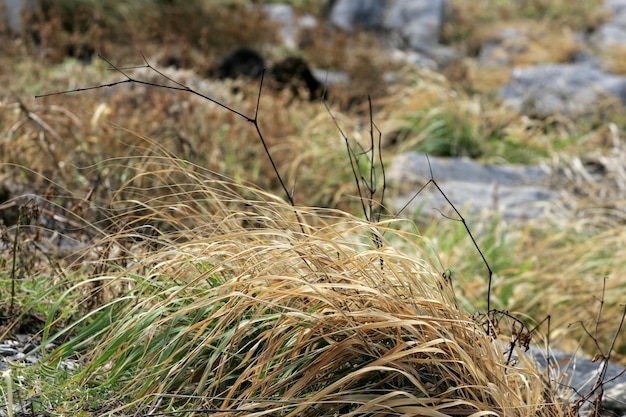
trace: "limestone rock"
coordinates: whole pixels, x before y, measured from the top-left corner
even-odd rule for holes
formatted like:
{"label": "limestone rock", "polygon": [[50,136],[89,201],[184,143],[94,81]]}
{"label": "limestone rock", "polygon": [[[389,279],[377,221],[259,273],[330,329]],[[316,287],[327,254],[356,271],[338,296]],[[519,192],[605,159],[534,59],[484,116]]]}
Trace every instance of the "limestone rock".
{"label": "limestone rock", "polygon": [[611,15],[610,19],[598,29],[597,39],[600,47],[603,48],[608,48],[620,45],[626,45],[626,0],[606,0],[605,7]]}
{"label": "limestone rock", "polygon": [[330,16],[330,20],[333,25],[350,32],[356,28],[367,29],[374,29],[379,27],[383,20],[385,11],[387,4],[387,0],[337,0],[332,10]]}
{"label": "limestone rock", "polygon": [[[550,378],[558,380],[559,374],[564,377],[558,382],[567,385],[563,387],[565,393],[569,393],[569,401],[575,402],[592,390],[598,378],[599,373],[603,365],[601,361],[596,361],[580,356],[575,356],[561,351],[551,351],[549,365],[553,371]],[[618,365],[607,363],[606,368],[604,391],[602,403],[602,416],[621,416],[626,415],[626,369]],[[542,369],[546,369],[546,351],[532,346],[529,353]]]}
{"label": "limestone rock", "polygon": [[601,100],[612,97],[626,104],[626,77],[610,74],[603,71],[590,64],[549,64],[526,68],[518,68],[513,71],[510,83],[501,89],[499,94],[507,105],[525,114],[536,117],[544,118],[557,114],[565,115],[571,117],[579,117],[592,114]]}
{"label": "limestone rock", "polygon": [[442,158],[430,157],[430,168],[425,154],[415,153],[409,153],[398,156],[387,171],[387,180],[393,195],[397,195],[391,203],[396,212],[410,201],[404,215],[427,213],[434,209],[447,212],[449,208],[446,200],[435,187],[429,186],[413,199],[414,194],[430,179],[430,169],[438,184],[456,208],[469,215],[490,212],[501,213],[505,219],[536,219],[549,209],[549,203],[558,200],[562,193],[542,185],[549,175],[541,166],[515,166],[483,165],[468,158]]}
{"label": "limestone rock", "polygon": [[420,52],[429,52],[432,48],[438,44],[444,21],[447,4],[446,0],[397,0],[391,7],[384,23],[385,28],[396,32],[400,35],[410,48]]}
{"label": "limestone rock", "polygon": [[298,39],[302,30],[317,27],[317,21],[312,15],[305,15],[298,18],[292,6],[288,4],[281,3],[263,5],[263,9],[268,18],[275,22],[278,26],[278,33],[284,45],[289,48],[297,49],[298,45]]}

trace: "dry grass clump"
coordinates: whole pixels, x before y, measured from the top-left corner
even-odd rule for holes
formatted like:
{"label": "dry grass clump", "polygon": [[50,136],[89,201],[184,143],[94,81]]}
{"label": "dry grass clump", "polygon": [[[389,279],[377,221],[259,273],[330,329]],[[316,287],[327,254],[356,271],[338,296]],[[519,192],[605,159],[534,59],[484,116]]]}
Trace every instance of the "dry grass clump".
{"label": "dry grass clump", "polygon": [[406,78],[408,84],[387,97],[378,101],[380,108],[377,113],[377,124],[385,134],[383,138],[388,152],[396,154],[409,151],[419,151],[440,156],[469,156],[483,160],[529,163],[533,158],[554,146],[555,135],[542,131],[543,123],[526,118],[494,101],[453,88],[440,74],[424,71],[407,70],[402,76]]}
{"label": "dry grass clump", "polygon": [[[125,403],[124,409],[169,411],[191,409],[227,416],[242,412],[251,415],[323,416],[328,415],[445,415],[544,416],[563,415],[554,394],[533,367],[507,365],[501,344],[457,307],[453,290],[441,274],[440,267],[416,246],[421,236],[392,229],[393,224],[369,224],[340,211],[294,208],[258,189],[232,182],[178,160],[162,158],[163,169],[140,174],[126,185],[135,196],[154,192],[137,186],[145,175],[161,177],[150,184],[176,177],[168,198],[157,192],[152,199],[120,201],[129,209],[119,218],[127,226],[99,243],[126,247],[117,258],[100,259],[110,266],[84,284],[87,288],[97,281],[104,304],[74,325],[79,333],[55,353],[57,359],[91,346],[80,379],[86,384],[116,387],[111,404]],[[374,231],[383,235],[383,246],[375,250],[369,238]],[[153,225],[152,238],[138,228]],[[406,254],[395,249],[396,244],[414,251]],[[133,202],[142,210],[131,209]]]}
{"label": "dry grass clump", "polygon": [[[526,66],[547,63],[569,62],[583,49],[576,41],[576,33],[590,33],[597,29],[607,17],[603,2],[596,0],[591,1],[537,0],[522,1],[506,0],[486,0],[477,2],[451,1],[450,19],[443,28],[442,41],[464,51],[469,58],[464,61],[469,68],[469,75],[466,85],[481,92],[489,92],[501,87],[509,81],[511,68],[515,66]],[[480,65],[470,58],[482,55]]]}
{"label": "dry grass clump", "polygon": [[[567,27],[556,26],[552,23],[542,21],[522,20],[521,21],[507,22],[492,25],[486,29],[480,29],[477,40],[480,45],[489,44],[496,45],[488,58],[484,59],[486,65],[503,65],[521,67],[549,63],[557,63],[570,62],[581,49],[576,40],[574,31]],[[515,36],[510,36],[511,32],[515,33]]]}
{"label": "dry grass clump", "polygon": [[495,22],[523,20],[530,19],[547,22],[556,28],[568,28],[574,31],[590,32],[597,28],[607,17],[602,1],[598,0],[587,1],[583,0],[574,1],[560,0],[530,0],[526,1],[506,0],[485,0],[478,2],[468,2],[460,0],[453,0],[452,5],[452,19],[444,29],[444,40],[452,43],[471,48],[477,44],[477,37],[485,27],[491,26]]}

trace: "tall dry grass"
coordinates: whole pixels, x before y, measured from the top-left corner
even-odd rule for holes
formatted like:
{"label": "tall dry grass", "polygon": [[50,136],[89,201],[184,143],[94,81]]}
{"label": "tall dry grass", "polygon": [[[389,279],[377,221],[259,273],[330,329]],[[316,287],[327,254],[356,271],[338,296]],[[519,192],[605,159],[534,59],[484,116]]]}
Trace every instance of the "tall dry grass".
{"label": "tall dry grass", "polygon": [[[73,290],[100,297],[101,306],[49,340],[77,331],[77,335],[52,354],[53,360],[84,352],[84,369],[79,376],[81,384],[116,387],[107,407],[110,413],[198,410],[187,415],[287,415],[291,416],[358,415],[392,415],[555,416],[567,413],[540,372],[529,363],[507,364],[502,342],[487,335],[484,327],[461,310],[439,262],[420,246],[421,235],[400,231],[393,222],[370,224],[341,211],[294,207],[252,186],[242,185],[168,155],[152,156],[152,170],[140,169],[118,192],[119,199],[111,204],[126,207],[110,223],[124,225],[97,244],[114,248],[96,261],[107,266]],[[373,230],[383,236],[382,247],[376,250],[370,239]]]}

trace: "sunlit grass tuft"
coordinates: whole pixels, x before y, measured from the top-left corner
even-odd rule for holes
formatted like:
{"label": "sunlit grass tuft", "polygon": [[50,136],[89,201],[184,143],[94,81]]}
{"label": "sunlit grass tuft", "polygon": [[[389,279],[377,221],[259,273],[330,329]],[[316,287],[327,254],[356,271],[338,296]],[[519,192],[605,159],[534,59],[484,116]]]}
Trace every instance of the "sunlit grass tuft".
{"label": "sunlit grass tuft", "polygon": [[[456,306],[457,301],[434,258],[419,247],[420,235],[396,231],[392,223],[373,225],[336,210],[294,208],[258,189],[237,184],[166,156],[158,161],[163,167],[129,181],[127,187],[133,196],[154,191],[130,186],[144,176],[156,175],[165,184],[167,178],[175,178],[169,194],[155,193],[155,198],[142,200],[140,212],[131,208],[136,199],[119,202],[130,208],[121,217],[128,226],[100,243],[125,246],[124,256],[108,260],[111,267],[97,278],[103,306],[64,330],[76,335],[52,354],[57,359],[83,352],[84,364],[78,382],[119,392],[110,398],[111,404],[125,403],[123,409],[244,411],[249,415],[363,415],[367,414],[470,415],[560,415],[561,411],[536,369],[516,369],[506,363],[500,342],[487,335],[484,328]],[[385,236],[382,248],[374,250],[369,236],[374,229]],[[148,225],[155,231],[152,236],[132,242]],[[410,253],[394,250],[396,242]]]}

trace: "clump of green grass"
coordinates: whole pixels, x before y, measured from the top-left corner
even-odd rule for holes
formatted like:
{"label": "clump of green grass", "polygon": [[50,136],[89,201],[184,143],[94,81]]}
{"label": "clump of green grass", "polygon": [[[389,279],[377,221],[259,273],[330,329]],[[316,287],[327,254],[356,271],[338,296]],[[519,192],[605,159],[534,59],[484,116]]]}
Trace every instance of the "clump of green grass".
{"label": "clump of green grass", "polygon": [[531,121],[508,109],[492,98],[467,93],[454,88],[439,75],[423,72],[405,74],[406,81],[410,84],[384,100],[380,100],[382,104],[378,117],[389,152],[396,154],[409,151],[419,151],[439,156],[464,156],[484,160],[523,163],[530,163],[545,156],[561,132],[540,132],[542,122],[531,122],[537,125],[529,126]]}
{"label": "clump of green grass", "polygon": [[[126,404],[119,410],[172,410],[195,409],[204,412],[244,412],[250,415],[327,415],[404,414],[563,415],[555,395],[532,367],[520,369],[506,363],[500,342],[487,335],[484,328],[456,306],[455,296],[438,265],[416,245],[419,235],[400,232],[389,224],[369,224],[341,211],[297,208],[255,188],[235,183],[170,157],[158,159],[163,168],[135,176],[127,185],[132,196],[154,191],[133,185],[147,175],[160,177],[149,184],[173,178],[168,195],[157,193],[153,199],[119,201],[128,208],[135,203],[142,211],[127,210],[121,217],[130,226],[104,239],[110,246],[121,245],[127,249],[99,277],[103,305],[50,340],[69,332],[77,333],[48,358],[55,360],[80,353],[84,367],[73,382],[83,386],[113,387],[112,404]],[[156,233],[129,246],[127,242],[149,223]],[[372,229],[385,236],[382,247],[374,250],[369,239]],[[411,255],[395,250],[392,241],[401,241],[415,250]]]}

